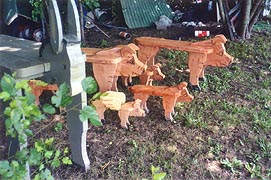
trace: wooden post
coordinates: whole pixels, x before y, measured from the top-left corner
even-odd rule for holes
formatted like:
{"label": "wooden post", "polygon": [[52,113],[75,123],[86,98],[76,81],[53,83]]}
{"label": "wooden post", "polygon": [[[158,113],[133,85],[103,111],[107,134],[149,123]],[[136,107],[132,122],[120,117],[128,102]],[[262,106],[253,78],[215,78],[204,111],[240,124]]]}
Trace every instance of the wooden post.
{"label": "wooden post", "polygon": [[50,40],[50,44],[45,44],[43,49],[41,52],[41,57],[43,60],[50,61],[51,67],[51,71],[45,74],[45,81],[57,83],[59,85],[65,82],[71,89],[71,94],[73,98],[73,103],[66,108],[71,110],[75,105],[77,110],[72,110],[67,112],[67,120],[69,131],[69,141],[71,149],[73,162],[82,167],[86,172],[89,168],[90,163],[86,149],[86,135],[88,128],[88,121],[81,122],[79,118],[79,110],[87,103],[86,95],[82,89],[81,82],[85,77],[85,64],[86,56],[82,54],[80,47],[81,39],[79,17],[76,5],[74,0],[69,0],[67,7],[68,33],[63,35],[62,25],[59,11],[56,0],[49,0],[49,5]]}

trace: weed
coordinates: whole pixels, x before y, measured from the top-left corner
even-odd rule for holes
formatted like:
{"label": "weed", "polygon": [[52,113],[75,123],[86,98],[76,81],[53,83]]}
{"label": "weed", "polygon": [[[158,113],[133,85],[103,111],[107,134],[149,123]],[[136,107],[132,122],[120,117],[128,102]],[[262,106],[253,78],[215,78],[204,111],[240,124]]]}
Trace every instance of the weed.
{"label": "weed", "polygon": [[100,48],[104,48],[108,47],[108,41],[104,39],[103,38],[99,46]]}
{"label": "weed", "polygon": [[267,140],[262,138],[262,140],[261,138],[258,142],[258,144],[261,150],[262,154],[265,158],[271,158],[271,142],[267,141]]}
{"label": "weed", "polygon": [[[166,174],[165,172],[160,172],[160,167],[156,167],[152,165],[151,167],[152,179],[153,180],[163,180],[165,178]],[[144,178],[144,179],[141,180],[148,180]]]}
{"label": "weed", "polygon": [[209,153],[211,153],[216,157],[218,157],[220,154],[223,148],[223,145],[219,143],[214,142],[212,139],[208,138],[208,142],[210,145]]}
{"label": "weed", "polygon": [[242,169],[243,165],[243,164],[241,160],[238,160],[235,156],[231,161],[227,158],[225,159],[220,161],[222,165],[226,168],[230,169],[232,171],[230,172],[237,173],[238,173],[241,167]]}
{"label": "weed", "polygon": [[58,132],[62,130],[63,128],[63,124],[59,122],[56,124],[55,123],[54,129],[57,133]]}
{"label": "weed", "polygon": [[253,178],[258,178],[263,179],[261,172],[261,168],[260,166],[253,163],[245,163],[244,165],[246,169],[250,174],[250,177]]}
{"label": "weed", "polygon": [[252,117],[253,125],[255,130],[260,131],[262,130],[266,132],[270,131],[271,127],[271,123],[270,112],[264,110],[256,111],[258,110],[254,111],[253,112]]}

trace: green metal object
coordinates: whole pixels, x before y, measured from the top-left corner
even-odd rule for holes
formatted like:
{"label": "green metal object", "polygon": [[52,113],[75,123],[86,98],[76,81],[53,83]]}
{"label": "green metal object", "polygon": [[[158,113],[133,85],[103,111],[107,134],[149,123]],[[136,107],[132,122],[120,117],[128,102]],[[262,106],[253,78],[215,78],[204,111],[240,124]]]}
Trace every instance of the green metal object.
{"label": "green metal object", "polygon": [[134,28],[147,27],[153,25],[153,22],[159,20],[161,15],[165,15],[170,18],[172,18],[173,14],[172,10],[168,4],[166,4],[165,0],[120,0],[124,17],[126,23],[129,28]]}

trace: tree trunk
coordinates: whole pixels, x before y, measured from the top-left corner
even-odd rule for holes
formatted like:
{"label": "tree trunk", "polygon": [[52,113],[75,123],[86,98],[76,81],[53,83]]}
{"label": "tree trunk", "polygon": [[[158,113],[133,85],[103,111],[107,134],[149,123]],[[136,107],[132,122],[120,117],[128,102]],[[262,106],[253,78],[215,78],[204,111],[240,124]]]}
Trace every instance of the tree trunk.
{"label": "tree trunk", "polygon": [[256,5],[255,5],[253,9],[255,9],[255,11],[253,11],[253,15],[251,12],[250,24],[249,22],[248,33],[250,34],[255,23],[257,22],[258,18],[264,7],[264,0],[259,0]]}
{"label": "tree trunk", "polygon": [[248,28],[250,19],[250,13],[252,4],[252,0],[241,0],[241,19],[240,17],[241,23],[239,34],[240,35],[242,39],[246,39],[246,35],[247,33],[245,32],[248,32]]}

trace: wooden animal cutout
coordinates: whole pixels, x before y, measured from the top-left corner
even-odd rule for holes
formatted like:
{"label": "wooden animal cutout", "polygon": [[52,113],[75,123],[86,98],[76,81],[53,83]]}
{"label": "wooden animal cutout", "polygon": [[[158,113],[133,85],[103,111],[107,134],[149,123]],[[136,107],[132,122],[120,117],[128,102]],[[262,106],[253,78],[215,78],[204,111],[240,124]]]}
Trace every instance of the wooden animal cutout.
{"label": "wooden animal cutout", "polygon": [[204,71],[206,66],[211,66],[224,67],[229,65],[233,61],[233,57],[226,52],[224,44],[225,44],[227,40],[224,35],[217,35],[212,39],[194,43],[191,42],[172,40],[160,38],[148,37],[144,37],[136,38],[135,41],[140,49],[138,55],[139,59],[143,62],[148,64],[148,66],[153,65],[155,57],[157,53],[160,49],[165,48],[173,50],[185,51],[189,52],[188,64],[190,71],[190,79],[189,81],[193,88],[194,89],[200,90],[199,84],[199,80],[204,79]]}
{"label": "wooden animal cutout", "polygon": [[141,117],[145,116],[145,111],[141,108],[140,103],[141,105],[141,100],[136,100],[133,102],[125,102],[126,97],[124,93],[120,92],[108,91],[105,93],[108,95],[102,97],[98,100],[93,101],[92,103],[95,107],[100,119],[101,120],[105,120],[104,115],[105,110],[108,109],[118,111],[118,113],[121,123],[121,127],[126,128],[128,128],[129,122],[128,118],[131,116]]}
{"label": "wooden animal cutout", "polygon": [[53,92],[54,94],[58,89],[58,85],[56,84],[52,84],[44,85],[38,82],[41,82],[37,80],[30,80],[29,82],[28,80],[28,85],[29,85],[32,91],[32,92],[35,96],[35,103],[37,106],[40,105],[40,101],[39,98],[44,91],[48,90]]}
{"label": "wooden animal cutout", "polygon": [[134,98],[136,99],[140,99],[142,101],[141,104],[141,108],[145,110],[146,114],[147,112],[148,114],[149,110],[147,107],[146,103],[150,95],[151,96],[162,96],[163,105],[165,118],[167,120],[173,121],[172,113],[173,115],[174,113],[174,109],[176,102],[190,102],[195,98],[191,95],[190,95],[187,89],[187,83],[182,81],[179,85],[175,86],[159,86],[139,85],[135,85],[130,88],[131,92],[134,94]]}
{"label": "wooden animal cutout", "polygon": [[195,89],[200,90],[199,84],[199,80],[205,80],[204,73],[206,66],[224,67],[228,66],[233,60],[234,58],[226,52],[226,50],[224,44],[225,44],[227,40],[224,35],[217,35],[212,39],[194,43],[191,45],[195,46],[199,46],[213,49],[213,52],[211,53],[206,54],[190,53],[188,59],[188,64],[190,72],[190,80],[189,80],[194,90]]}
{"label": "wooden animal cutout", "polygon": [[[158,63],[154,65],[149,67],[139,76],[140,78],[140,84],[148,85],[152,85],[152,81],[155,80],[161,80],[165,78],[165,76],[160,69],[161,65],[162,64]],[[131,86],[133,85],[132,81],[132,77],[131,76],[127,77],[128,76],[122,76],[122,82],[123,86],[128,87],[126,86]]]}
{"label": "wooden animal cutout", "polygon": [[117,91],[116,82],[119,76],[138,76],[142,74],[146,69],[147,65],[143,63],[137,58],[137,52],[139,48],[134,44],[133,43],[126,45],[122,45],[107,49],[101,50],[89,50],[89,48],[82,48],[82,51],[87,54],[87,62],[92,62],[93,68],[94,76],[99,86],[99,91],[104,92],[109,90],[113,90]]}

